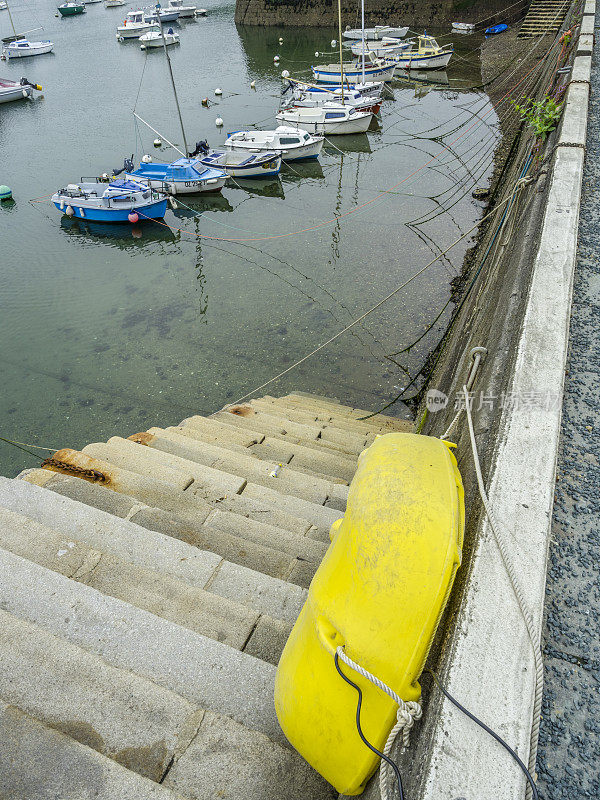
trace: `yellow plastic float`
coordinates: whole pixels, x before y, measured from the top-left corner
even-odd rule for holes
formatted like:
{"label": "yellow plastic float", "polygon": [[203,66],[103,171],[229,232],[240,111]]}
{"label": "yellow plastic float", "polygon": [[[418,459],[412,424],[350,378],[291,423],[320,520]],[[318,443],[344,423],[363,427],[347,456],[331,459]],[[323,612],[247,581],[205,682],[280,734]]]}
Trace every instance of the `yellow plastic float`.
{"label": "yellow plastic float", "polygon": [[[307,600],[284,648],[276,675],[275,703],[280,725],[292,745],[340,794],[359,795],[380,761],[360,740],[355,723],[357,693],[337,675],[334,660],[335,649],[342,644],[348,656],[388,685],[405,701],[420,700],[419,678],[460,562],[464,528],[464,500],[462,483],[450,445],[438,439],[413,434],[395,433],[379,437],[360,455],[358,468],[351,485],[345,517],[331,526],[332,543],[311,584]],[[364,691],[361,721],[366,738],[381,751],[396,720],[396,705],[390,697],[341,661],[342,670]]]}

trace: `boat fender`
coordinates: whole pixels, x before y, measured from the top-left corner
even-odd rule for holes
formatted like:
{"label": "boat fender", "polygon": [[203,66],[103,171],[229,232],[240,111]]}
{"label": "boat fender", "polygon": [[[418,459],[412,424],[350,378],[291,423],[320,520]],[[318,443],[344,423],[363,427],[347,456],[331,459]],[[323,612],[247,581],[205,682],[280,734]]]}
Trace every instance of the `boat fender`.
{"label": "boat fender", "polygon": [[65,211],[65,214],[66,212],[67,216],[72,217],[74,214],[75,213],[73,207],[70,205],[68,205]]}
{"label": "boat fender", "polygon": [[60,210],[63,211],[64,209],[64,198],[61,198],[59,205]]}
{"label": "boat fender", "polygon": [[22,89],[22,94],[24,98],[26,98],[28,97],[28,93],[26,89]]}
{"label": "boat fender", "polygon": [[[359,457],[358,468],[350,486],[346,514],[331,527],[332,542],[311,583],[307,599],[283,651],[275,678],[275,707],[281,727],[294,748],[342,795],[359,795],[380,761],[362,742],[356,729],[356,696],[353,689],[341,680],[333,661],[338,647],[343,647],[347,656],[393,689],[406,703],[420,701],[419,679],[446,604],[461,557],[464,527],[464,494],[452,444],[432,437],[405,433],[393,433],[378,437]],[[365,737],[381,752],[396,721],[397,703],[357,672],[351,676],[363,693],[361,722]]]}
{"label": "boat fender", "polygon": [[331,40],[330,44],[332,48],[335,48],[337,44],[337,42],[334,38],[333,40]]}
{"label": "boat fender", "polygon": [[157,148],[162,146],[162,141],[159,139],[155,139],[153,143],[154,147],[158,147]]}
{"label": "boat fender", "polygon": [[278,40],[280,45],[282,45],[284,42],[283,38],[281,37],[280,36],[279,40]]}
{"label": "boat fender", "polygon": [[178,207],[178,205],[176,201],[173,197],[169,196],[168,201],[171,208],[171,209],[176,210]]}
{"label": "boat fender", "polygon": [[250,84],[250,88],[255,89],[256,87],[255,81],[252,81]]}
{"label": "boat fender", "polygon": [[83,218],[85,218],[85,213],[83,208],[81,207],[79,208],[80,214],[80,216]]}
{"label": "boat fender", "polygon": [[128,219],[130,223],[134,224],[138,222],[139,220],[139,215],[134,211],[133,211],[128,214]]}
{"label": "boat fender", "polygon": [[317,57],[318,59],[319,55],[319,51],[316,51],[315,53],[315,57]]}
{"label": "boat fender", "polygon": [[276,64],[277,63],[280,61],[280,57],[279,55],[275,55],[273,60]]}

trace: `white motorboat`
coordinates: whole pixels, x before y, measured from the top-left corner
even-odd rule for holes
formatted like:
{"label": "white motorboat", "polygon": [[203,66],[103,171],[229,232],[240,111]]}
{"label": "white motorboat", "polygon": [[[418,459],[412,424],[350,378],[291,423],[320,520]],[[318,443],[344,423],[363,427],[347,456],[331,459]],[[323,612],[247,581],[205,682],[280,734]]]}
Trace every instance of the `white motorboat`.
{"label": "white motorboat", "polygon": [[343,82],[352,84],[374,80],[387,82],[393,79],[395,64],[389,59],[378,59],[370,55],[365,57],[365,64],[359,63],[344,63],[340,70],[340,63],[311,67],[315,81],[319,83],[341,85],[343,71]]}
{"label": "white motorboat", "polygon": [[52,52],[54,45],[51,41],[30,42],[25,39],[19,39],[5,46],[2,51],[4,56],[9,59],[14,58],[33,56]]}
{"label": "white motorboat", "polygon": [[279,126],[274,130],[263,131],[257,130],[236,131],[229,133],[223,146],[227,149],[259,153],[257,152],[274,151],[281,155],[284,162],[304,160],[318,157],[323,146],[324,136],[314,136],[302,129],[288,126]]}
{"label": "white motorboat", "polygon": [[343,93],[341,88],[333,91],[316,87],[309,87],[303,90],[296,87],[284,105],[285,108],[296,107],[314,108],[321,107],[329,103],[335,103],[352,107],[357,111],[371,112],[375,115],[379,112],[382,100],[381,96],[363,96],[360,91],[344,88]]}
{"label": "white motorboat", "polygon": [[385,37],[379,42],[369,41],[362,42],[362,41],[352,44],[351,48],[352,52],[355,56],[362,56],[363,54],[367,57],[371,54],[376,57],[386,57],[397,54],[412,47],[410,40],[405,42],[398,39]]}
{"label": "white motorboat", "polygon": [[195,18],[197,10],[196,6],[189,3],[190,2],[184,4],[184,0],[170,0],[169,4],[165,7],[165,11],[174,10],[178,11],[179,18]]}
{"label": "white motorboat", "polygon": [[456,32],[469,33],[475,31],[475,23],[452,23],[452,29]]}
{"label": "white motorboat", "polygon": [[[384,87],[384,82],[372,82],[358,83],[345,82],[343,88],[345,93],[349,91],[358,91],[363,98],[373,98],[380,99],[383,93]],[[285,79],[292,88],[296,88],[301,92],[309,91],[322,93],[328,95],[332,93],[337,96],[341,96],[342,86],[333,84],[328,86],[308,83],[289,78]]]}
{"label": "white motorboat", "polygon": [[171,28],[169,30],[162,33],[159,31],[150,31],[139,37],[139,40],[141,49],[160,48],[164,44],[168,45],[179,44],[180,40],[179,34],[175,33]]}
{"label": "white motorboat", "polygon": [[1,0],[0,3],[0,10],[7,10],[8,8],[7,2],[5,0]]}
{"label": "white motorboat", "polygon": [[199,158],[181,158],[169,164],[143,160],[137,169],[133,169],[133,164],[126,159],[125,170],[127,178],[143,183],[151,188],[169,192],[174,195],[208,193],[220,191],[225,184],[227,175],[224,170],[205,166]]}
{"label": "white motorboat", "polygon": [[362,28],[352,29],[348,28],[342,34],[345,39],[356,40],[381,40],[385,37],[402,38],[408,33],[409,27],[376,26],[372,28],[364,28],[364,38]]}
{"label": "white motorboat", "polygon": [[419,36],[417,45],[413,42],[413,48],[392,58],[399,69],[410,70],[418,70],[431,69],[438,70],[446,68],[453,54],[453,44],[448,44],[441,48],[433,37],[424,34]]}
{"label": "white motorboat", "polygon": [[152,31],[156,31],[160,32],[160,27],[157,22],[151,23],[145,21],[144,16],[144,12],[140,11],[132,11],[127,13],[126,18],[121,26],[117,26],[117,39],[138,38],[143,34]]}
{"label": "white motorboat", "polygon": [[147,22],[158,22],[159,16],[162,23],[174,22],[179,18],[179,13],[178,9],[154,8],[145,11],[144,16],[144,20]]}
{"label": "white motorboat", "polygon": [[305,130],[311,133],[326,135],[339,135],[365,133],[369,126],[373,117],[373,112],[359,111],[352,107],[333,102],[329,102],[320,107],[307,108],[303,107],[296,107],[280,111],[276,116],[279,121]]}
{"label": "white motorboat", "polygon": [[41,91],[42,89],[41,85],[31,83],[24,77],[18,82],[7,79],[0,78],[0,103],[4,103],[27,98],[32,96],[34,89]]}
{"label": "white motorboat", "polygon": [[105,7],[108,8],[122,6],[126,4],[124,0],[105,0]]}
{"label": "white motorboat", "polygon": [[195,152],[191,155],[197,156],[201,164],[207,167],[217,168],[224,171],[230,178],[246,178],[259,179],[277,176],[281,168],[282,159],[280,154],[273,151],[268,151],[256,153],[251,153],[231,149],[217,150],[211,150],[205,140],[197,143]]}

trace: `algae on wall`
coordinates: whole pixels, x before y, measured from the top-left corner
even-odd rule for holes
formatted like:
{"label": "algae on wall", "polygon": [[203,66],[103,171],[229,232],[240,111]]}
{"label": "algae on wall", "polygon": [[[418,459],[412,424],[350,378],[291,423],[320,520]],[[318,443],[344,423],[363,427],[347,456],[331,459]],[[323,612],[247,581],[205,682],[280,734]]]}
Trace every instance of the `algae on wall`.
{"label": "algae on wall", "polygon": [[[528,5],[527,0],[509,9],[507,14],[501,13],[506,6],[506,0],[365,0],[365,21],[367,25],[384,24],[398,24],[422,27],[450,23],[454,21],[475,22],[491,16],[488,25],[501,21],[508,22],[520,17]],[[337,3],[333,0],[236,0],[235,22],[239,24],[267,26],[337,26]],[[343,25],[356,26],[360,20],[360,0],[342,0],[342,15]]]}

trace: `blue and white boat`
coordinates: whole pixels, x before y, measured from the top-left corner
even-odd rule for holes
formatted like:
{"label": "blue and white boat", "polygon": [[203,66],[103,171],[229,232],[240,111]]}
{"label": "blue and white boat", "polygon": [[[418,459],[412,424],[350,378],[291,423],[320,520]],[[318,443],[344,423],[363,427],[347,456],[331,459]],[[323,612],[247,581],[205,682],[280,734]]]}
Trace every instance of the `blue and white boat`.
{"label": "blue and white boat", "polygon": [[488,27],[485,31],[485,35],[495,35],[503,32],[507,30],[508,25],[503,23]]}
{"label": "blue and white boat", "polygon": [[281,154],[271,151],[250,154],[240,151],[228,150],[211,150],[205,140],[197,143],[196,148],[192,156],[197,156],[200,163],[206,167],[217,168],[226,172],[229,177],[242,179],[244,178],[253,179],[273,177],[280,173],[282,160]]}
{"label": "blue and white boat", "polygon": [[205,166],[199,158],[181,158],[169,164],[143,160],[135,171],[131,163],[131,169],[126,168],[127,177],[143,183],[153,189],[159,189],[173,195],[192,194],[220,191],[226,183],[227,174],[224,170]]}
{"label": "blue and white boat", "polygon": [[100,178],[88,178],[77,184],[70,184],[56,192],[51,199],[57,209],[69,216],[96,222],[124,223],[129,222],[133,223],[147,219],[162,219],[166,213],[167,197],[159,194],[143,184],[132,180],[116,179],[109,182]]}
{"label": "blue and white boat", "polygon": [[339,85],[348,83],[353,84],[365,81],[380,81],[387,82],[393,79],[396,64],[384,59],[374,58],[370,53],[365,59],[365,64],[358,62],[347,63],[343,64],[343,80],[339,62],[328,65],[311,67],[315,81],[319,83]]}
{"label": "blue and white boat", "polygon": [[31,42],[25,39],[19,39],[6,45],[3,50],[3,55],[9,59],[27,57],[52,52],[54,46],[53,42],[48,40],[36,42]]}

